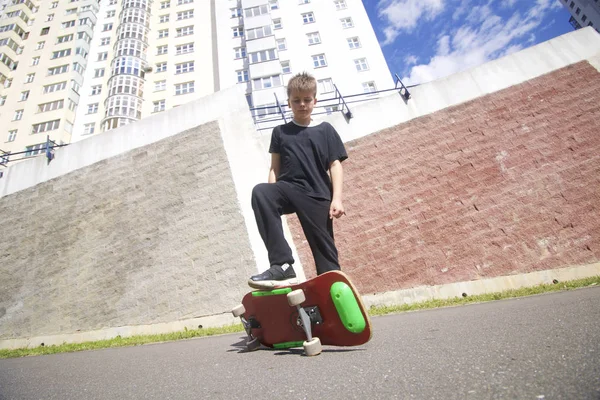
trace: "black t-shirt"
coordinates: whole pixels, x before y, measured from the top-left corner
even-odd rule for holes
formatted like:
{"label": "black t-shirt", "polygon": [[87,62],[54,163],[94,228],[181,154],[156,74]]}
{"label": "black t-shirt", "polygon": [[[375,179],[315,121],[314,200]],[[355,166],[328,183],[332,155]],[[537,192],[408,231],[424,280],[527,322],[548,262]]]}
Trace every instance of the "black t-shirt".
{"label": "black t-shirt", "polygon": [[337,160],[342,161],[348,157],[341,138],[334,128],[328,122],[322,122],[315,126],[305,127],[297,125],[293,121],[286,124],[278,126],[273,129],[269,153],[280,153],[281,163],[278,180],[291,183],[303,190],[311,197],[332,200],[332,186],[328,171],[331,163]]}

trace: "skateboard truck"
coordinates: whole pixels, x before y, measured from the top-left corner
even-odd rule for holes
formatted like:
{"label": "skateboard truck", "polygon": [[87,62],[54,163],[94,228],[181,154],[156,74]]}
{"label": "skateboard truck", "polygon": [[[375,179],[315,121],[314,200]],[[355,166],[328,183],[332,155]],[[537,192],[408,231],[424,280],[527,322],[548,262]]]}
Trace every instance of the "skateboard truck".
{"label": "skateboard truck", "polygon": [[247,320],[243,315],[245,312],[245,307],[241,304],[232,310],[233,317],[239,317],[246,332],[248,337],[246,343],[246,347],[248,351],[254,351],[260,347],[260,341],[251,334],[251,329],[260,328],[260,323],[255,319],[251,317]]}
{"label": "skateboard truck", "polygon": [[[303,289],[298,289],[287,294],[288,305],[297,308],[298,314],[297,324],[303,329],[306,335],[307,339],[303,344],[304,351],[307,356],[314,356],[320,354],[322,350],[320,339],[312,336],[311,318],[305,309],[300,305],[306,300]],[[308,308],[309,310],[315,311],[316,307]],[[314,315],[316,313],[312,312],[310,313]]]}

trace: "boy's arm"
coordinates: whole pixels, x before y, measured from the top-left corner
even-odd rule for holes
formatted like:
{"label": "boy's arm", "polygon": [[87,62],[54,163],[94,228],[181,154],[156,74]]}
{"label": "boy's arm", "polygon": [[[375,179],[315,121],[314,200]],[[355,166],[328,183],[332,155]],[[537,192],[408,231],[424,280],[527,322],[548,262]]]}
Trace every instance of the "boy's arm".
{"label": "boy's arm", "polygon": [[338,160],[336,160],[330,164],[330,172],[332,184],[333,191],[332,198],[329,215],[330,219],[338,218],[345,214],[345,210],[342,201],[343,172],[342,163]]}
{"label": "boy's arm", "polygon": [[268,181],[268,183],[275,183],[279,175],[280,169],[280,162],[281,158],[279,153],[271,153],[271,164],[269,172]]}

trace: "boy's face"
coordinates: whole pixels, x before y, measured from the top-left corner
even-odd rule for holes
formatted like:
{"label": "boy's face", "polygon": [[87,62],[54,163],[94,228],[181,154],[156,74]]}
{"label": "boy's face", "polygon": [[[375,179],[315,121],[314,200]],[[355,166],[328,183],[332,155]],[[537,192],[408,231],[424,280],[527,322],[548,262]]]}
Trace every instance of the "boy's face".
{"label": "boy's face", "polygon": [[298,122],[310,122],[311,115],[315,105],[317,101],[313,92],[309,90],[307,91],[292,90],[288,100],[288,104],[291,108],[294,116],[294,119]]}

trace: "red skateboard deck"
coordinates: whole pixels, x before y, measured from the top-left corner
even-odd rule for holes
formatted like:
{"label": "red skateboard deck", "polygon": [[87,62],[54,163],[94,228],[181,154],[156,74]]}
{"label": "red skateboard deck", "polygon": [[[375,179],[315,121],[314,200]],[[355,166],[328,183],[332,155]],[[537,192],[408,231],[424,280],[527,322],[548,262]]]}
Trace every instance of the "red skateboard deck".
{"label": "red skateboard deck", "polygon": [[[306,342],[317,337],[322,345],[346,346],[356,346],[368,342],[371,337],[371,326],[369,316],[356,289],[345,274],[339,271],[331,271],[299,284],[268,290],[251,292],[245,295],[240,306],[233,310],[234,316],[240,316],[248,334],[248,349],[253,350],[259,343],[272,348],[287,348],[303,346],[308,354]],[[290,305],[288,301],[288,293],[295,293],[289,296],[298,298],[298,289],[303,292],[305,299],[298,305]],[[311,327],[307,333],[306,326]],[[320,347],[316,354],[320,353]]]}

